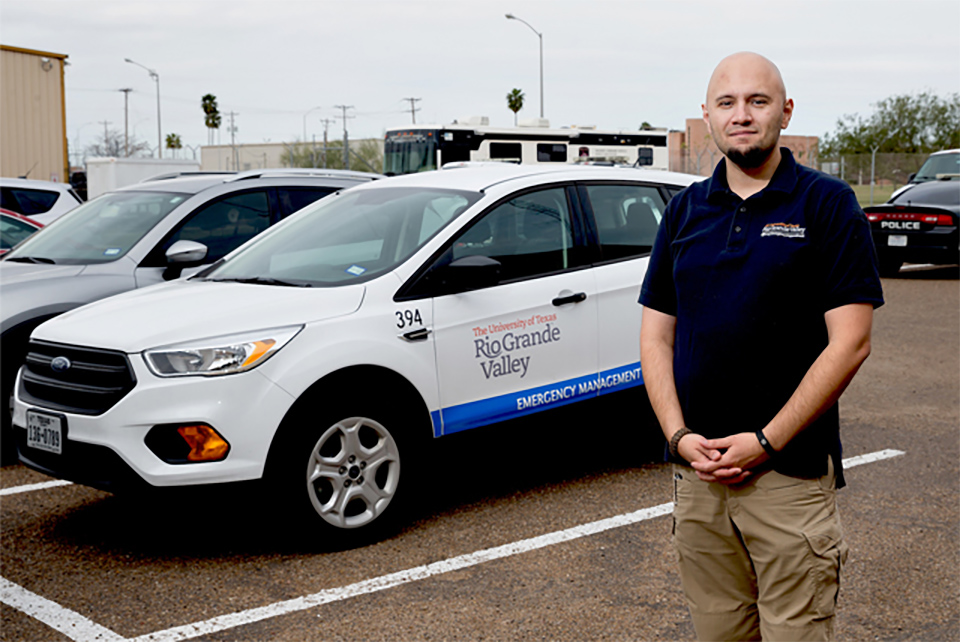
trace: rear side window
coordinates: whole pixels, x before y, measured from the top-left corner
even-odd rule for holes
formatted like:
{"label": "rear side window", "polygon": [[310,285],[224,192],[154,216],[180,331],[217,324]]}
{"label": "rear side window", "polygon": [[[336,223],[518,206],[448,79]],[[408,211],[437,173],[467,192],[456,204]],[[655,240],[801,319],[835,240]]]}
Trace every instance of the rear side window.
{"label": "rear side window", "polygon": [[300,188],[278,188],[278,193],[282,212],[281,216],[285,218],[287,216],[334,192],[338,188],[328,187],[319,188],[311,187],[304,187]]}
{"label": "rear side window", "polygon": [[650,186],[632,185],[594,185],[585,187],[593,213],[603,260],[613,260],[643,256],[651,251],[665,206],[658,189]]}
{"label": "rear side window", "polygon": [[59,193],[54,191],[40,190],[31,188],[4,187],[0,189],[0,207],[29,216],[45,213],[52,208],[58,199]]}

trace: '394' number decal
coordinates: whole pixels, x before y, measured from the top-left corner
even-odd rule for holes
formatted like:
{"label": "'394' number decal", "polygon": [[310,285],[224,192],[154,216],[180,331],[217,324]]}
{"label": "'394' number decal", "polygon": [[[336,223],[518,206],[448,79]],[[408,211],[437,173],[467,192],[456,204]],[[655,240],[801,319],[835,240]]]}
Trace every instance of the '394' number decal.
{"label": "'394' number decal", "polygon": [[423,325],[421,314],[419,309],[408,309],[401,311],[395,311],[397,319],[397,327],[401,329],[409,326],[418,325]]}

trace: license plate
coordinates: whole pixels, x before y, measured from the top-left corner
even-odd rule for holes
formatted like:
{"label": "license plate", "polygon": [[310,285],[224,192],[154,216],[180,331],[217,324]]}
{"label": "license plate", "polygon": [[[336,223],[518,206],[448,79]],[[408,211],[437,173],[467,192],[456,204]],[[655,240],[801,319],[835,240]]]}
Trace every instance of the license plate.
{"label": "license plate", "polygon": [[62,450],[65,428],[65,421],[62,417],[28,410],[26,414],[27,420],[27,447],[62,455]]}
{"label": "license plate", "polygon": [[907,246],[907,235],[892,235],[888,237],[888,246],[904,247]]}

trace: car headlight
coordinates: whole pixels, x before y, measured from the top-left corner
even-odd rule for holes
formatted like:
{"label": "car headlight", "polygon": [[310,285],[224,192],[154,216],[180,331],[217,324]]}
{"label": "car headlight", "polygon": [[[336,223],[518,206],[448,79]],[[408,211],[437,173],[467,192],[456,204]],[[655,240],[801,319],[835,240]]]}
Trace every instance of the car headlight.
{"label": "car headlight", "polygon": [[191,342],[154,348],[144,352],[144,358],[150,370],[160,377],[170,377],[196,375],[209,376],[231,374],[247,371],[263,363],[284,346],[301,330],[303,326],[289,326],[253,332],[216,337]]}

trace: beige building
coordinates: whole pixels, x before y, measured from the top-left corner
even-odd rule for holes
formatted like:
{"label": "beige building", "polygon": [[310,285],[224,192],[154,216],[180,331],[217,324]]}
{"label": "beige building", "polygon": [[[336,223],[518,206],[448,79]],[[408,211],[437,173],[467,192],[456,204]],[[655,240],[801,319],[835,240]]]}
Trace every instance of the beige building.
{"label": "beige building", "polygon": [[[703,120],[699,118],[686,119],[686,131],[672,131],[668,134],[669,164],[670,170],[706,176],[710,176],[722,156],[709,133]],[[800,136],[781,134],[780,145],[790,149],[798,163],[813,168],[817,168],[818,146],[818,136]]]}
{"label": "beige building", "polygon": [[67,55],[0,45],[0,144],[0,177],[26,177],[31,179],[69,182],[69,166],[67,145],[64,76]]}

